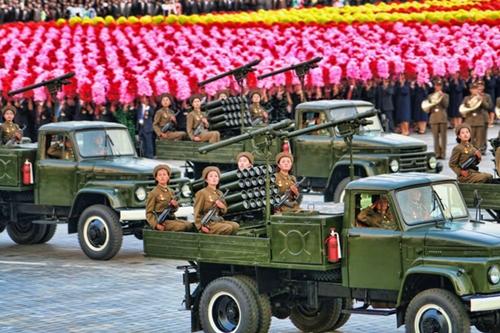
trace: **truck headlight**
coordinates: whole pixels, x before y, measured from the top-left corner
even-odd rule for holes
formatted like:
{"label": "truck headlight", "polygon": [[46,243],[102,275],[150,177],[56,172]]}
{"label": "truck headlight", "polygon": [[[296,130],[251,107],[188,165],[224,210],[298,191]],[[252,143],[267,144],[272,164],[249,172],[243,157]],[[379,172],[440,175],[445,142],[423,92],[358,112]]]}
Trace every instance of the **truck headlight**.
{"label": "truck headlight", "polygon": [[437,165],[437,159],[433,156],[429,158],[428,163],[430,169],[435,169]]}
{"label": "truck headlight", "polygon": [[398,161],[394,159],[395,160],[391,160],[389,166],[390,166],[390,170],[394,173],[399,171],[399,163]]}
{"label": "truck headlight", "polygon": [[135,195],[138,201],[144,201],[146,198],[146,191],[144,187],[138,187],[135,191]]}
{"label": "truck headlight", "polygon": [[494,265],[490,267],[488,271],[488,279],[491,284],[495,285],[499,283],[500,281],[500,271],[497,265]]}
{"label": "truck headlight", "polygon": [[192,193],[190,188],[188,184],[184,184],[181,188],[181,193],[184,198],[186,198],[190,197]]}

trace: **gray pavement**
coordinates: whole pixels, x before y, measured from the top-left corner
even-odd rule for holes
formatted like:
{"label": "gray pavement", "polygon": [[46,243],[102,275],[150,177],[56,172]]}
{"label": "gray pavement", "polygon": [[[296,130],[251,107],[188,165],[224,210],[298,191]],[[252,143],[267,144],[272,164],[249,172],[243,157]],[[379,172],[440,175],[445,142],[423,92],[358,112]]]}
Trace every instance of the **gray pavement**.
{"label": "gray pavement", "polygon": [[[47,244],[24,246],[17,245],[11,241],[6,232],[0,233],[0,312],[2,316],[0,323],[0,333],[38,332],[190,332],[190,313],[182,309],[183,286],[181,280],[182,273],[175,267],[186,263],[181,261],[147,258],[143,255],[142,242],[131,236],[125,237],[122,249],[116,257],[106,262],[92,261],[81,252],[76,235],[67,235],[64,224],[58,230],[54,238]],[[364,332],[369,333],[404,332],[404,328],[396,329],[395,316],[383,317],[355,315],[339,332],[350,333]],[[273,318],[271,332],[293,333],[298,331],[289,320],[280,320]],[[479,166],[485,172],[493,172],[492,155],[489,151]],[[319,195],[308,195],[305,202],[315,204],[317,209],[324,205]],[[454,134],[450,129],[448,144],[448,158],[455,143]],[[412,135],[425,141],[432,151],[432,139],[430,135]],[[489,130],[490,137],[496,136],[499,126]],[[445,167],[443,173],[453,175],[444,160]]]}

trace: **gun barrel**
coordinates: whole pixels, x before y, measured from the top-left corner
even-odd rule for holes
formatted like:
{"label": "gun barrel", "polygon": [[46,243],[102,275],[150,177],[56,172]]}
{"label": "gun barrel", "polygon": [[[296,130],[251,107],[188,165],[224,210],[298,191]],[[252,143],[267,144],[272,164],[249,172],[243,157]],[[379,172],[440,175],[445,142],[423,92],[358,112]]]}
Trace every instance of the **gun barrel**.
{"label": "gun barrel", "polygon": [[12,96],[21,93],[41,87],[56,83],[60,81],[64,84],[66,83],[62,82],[67,79],[72,78],[75,74],[74,72],[70,72],[61,76],[48,80],[37,83],[15,90],[10,91],[8,92],[8,96]]}
{"label": "gun barrel", "polygon": [[259,80],[272,76],[288,71],[296,69],[301,67],[305,67],[310,66],[310,68],[315,67],[314,64],[322,60],[322,57],[317,57],[310,60],[297,64],[293,65],[264,74],[257,77]]}
{"label": "gun barrel", "polygon": [[252,67],[257,65],[260,63],[261,59],[257,59],[253,61],[244,65],[228,71],[220,74],[213,77],[200,82],[197,84],[201,87],[207,84],[215,81],[225,77],[236,73],[240,71],[253,71]]}
{"label": "gun barrel", "polygon": [[281,121],[281,122],[270,125],[269,126],[250,131],[228,139],[215,143],[203,146],[198,148],[198,152],[203,154],[222,147],[239,142],[246,140],[258,135],[263,134],[269,131],[276,130],[288,127],[293,123],[290,119],[286,119]]}

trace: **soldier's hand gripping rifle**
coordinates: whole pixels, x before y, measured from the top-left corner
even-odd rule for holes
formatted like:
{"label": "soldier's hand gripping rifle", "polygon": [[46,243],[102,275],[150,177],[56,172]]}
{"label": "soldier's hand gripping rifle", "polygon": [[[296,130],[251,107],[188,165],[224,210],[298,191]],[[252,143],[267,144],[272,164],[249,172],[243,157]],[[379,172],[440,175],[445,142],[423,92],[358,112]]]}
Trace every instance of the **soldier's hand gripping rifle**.
{"label": "soldier's hand gripping rifle", "polygon": [[474,155],[467,158],[464,162],[460,164],[460,168],[463,170],[473,169],[474,170],[478,171],[478,169],[477,164],[479,163],[478,159],[476,155]]}
{"label": "soldier's hand gripping rifle", "polygon": [[221,218],[218,214],[219,208],[216,204],[218,200],[223,200],[229,191],[230,190],[226,190],[221,196],[214,201],[213,205],[207,213],[202,217],[201,222],[201,231],[205,233],[207,233],[209,228],[208,225],[212,222],[217,222],[222,221],[222,216]]}
{"label": "soldier's hand gripping rifle", "polygon": [[[302,199],[302,197],[300,193],[299,193],[295,199],[292,198],[297,194],[292,191],[292,185],[280,198],[279,202],[274,205],[274,209],[278,209],[285,205],[286,206],[291,208],[294,204],[293,201],[300,203]],[[298,191],[299,189],[301,184],[305,181],[306,177],[304,177],[293,185]]]}
{"label": "soldier's hand gripping rifle", "polygon": [[173,201],[177,202],[179,197],[175,196],[174,197],[170,202],[168,206],[158,215],[155,213],[157,216],[157,223],[163,225],[166,221],[170,219],[170,220],[174,219],[173,213],[177,210],[178,206],[171,203]]}
{"label": "soldier's hand gripping rifle", "polygon": [[[175,123],[171,120],[161,128],[161,132],[164,133],[168,132],[176,130],[175,129]],[[176,112],[173,117],[177,117],[180,113],[183,110],[180,110]]]}
{"label": "soldier's hand gripping rifle", "polygon": [[201,135],[204,129],[205,129],[204,126],[203,122],[199,122],[201,123],[194,129],[193,134],[195,137]]}

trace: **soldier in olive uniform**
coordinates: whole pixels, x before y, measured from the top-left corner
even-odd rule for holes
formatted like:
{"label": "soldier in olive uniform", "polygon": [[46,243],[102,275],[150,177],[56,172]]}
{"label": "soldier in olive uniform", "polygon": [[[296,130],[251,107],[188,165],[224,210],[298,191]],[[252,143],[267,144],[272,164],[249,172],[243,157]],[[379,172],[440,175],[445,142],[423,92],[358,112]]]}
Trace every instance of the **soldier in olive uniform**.
{"label": "soldier in olive uniform", "polygon": [[[201,110],[201,95],[193,95],[190,100],[193,110],[188,114],[187,119],[187,123],[186,127],[189,138],[193,141],[198,142],[205,142],[214,143],[220,141],[220,133],[217,131],[208,131],[208,121],[205,115]],[[198,133],[195,133],[200,129],[202,130]]]}
{"label": "soldier in olive uniform", "polygon": [[397,230],[397,225],[393,215],[389,207],[388,199],[384,196],[378,197],[380,198],[374,197],[372,198],[374,203],[361,211],[357,216],[357,221],[364,226],[384,229]]}
{"label": "soldier in olive uniform", "polygon": [[279,191],[278,193],[280,196],[284,194],[290,189],[291,194],[289,202],[278,208],[277,212],[292,212],[300,210],[300,203],[298,200],[300,195],[299,190],[296,185],[296,178],[290,174],[293,164],[293,157],[290,153],[284,152],[280,152],[276,157],[277,171],[275,175],[276,180],[275,182],[277,186]]}
{"label": "soldier in olive uniform", "polygon": [[[227,206],[225,201],[221,198],[223,194],[218,188],[220,176],[220,170],[216,167],[210,166],[203,169],[202,176],[206,183],[206,187],[196,193],[194,205],[194,215],[196,228],[204,233],[213,234],[231,235],[236,233],[239,228],[239,224],[231,221],[226,221],[220,216],[227,212]],[[202,218],[213,208],[217,209],[218,213],[217,220],[209,223],[206,227],[201,225]]]}
{"label": "soldier in olive uniform", "polygon": [[[156,134],[159,139],[174,140],[182,140],[187,136],[186,132],[182,131],[176,131],[177,121],[174,112],[170,108],[173,102],[173,97],[169,94],[162,94],[160,99],[162,107],[155,113],[153,124],[153,128]],[[164,131],[161,130],[168,124],[170,124],[171,129]]]}
{"label": "soldier in olive uniform", "polygon": [[[461,124],[456,129],[457,141],[459,144],[454,147],[449,162],[450,167],[457,175],[458,181],[464,183],[486,183],[492,181],[492,175],[478,171],[476,166],[481,159],[481,152],[470,143],[471,133],[471,127],[467,124]],[[464,169],[460,166],[472,156],[475,156],[477,161],[476,165],[473,165],[466,169]]]}
{"label": "soldier in olive uniform", "polygon": [[248,169],[253,167],[254,159],[254,157],[252,153],[248,152],[242,152],[237,155],[236,160],[238,165],[238,169],[241,171],[245,169]]}
{"label": "soldier in olive uniform", "polygon": [[470,89],[471,95],[465,97],[461,106],[460,107],[460,113],[465,117],[465,122],[470,126],[471,132],[472,144],[483,153],[486,151],[486,136],[488,117],[488,111],[492,106],[484,95],[485,94],[480,94],[479,89],[480,84],[476,82],[472,84]]}
{"label": "soldier in olive uniform", "polygon": [[262,107],[260,103],[262,98],[261,92],[257,90],[255,90],[250,92],[250,98],[252,103],[250,106],[250,111],[251,119],[252,123],[256,124],[261,123],[267,123],[268,121],[268,114],[266,110]]}
{"label": "soldier in olive uniform", "polygon": [[[152,229],[162,231],[188,231],[192,229],[192,223],[185,221],[175,219],[173,212],[178,209],[178,204],[175,198],[174,192],[167,186],[170,179],[171,171],[170,167],[164,164],[160,164],[154,168],[153,175],[157,182],[157,186],[152,191],[148,193],[146,204],[146,218],[148,223]],[[163,224],[158,224],[158,216],[170,206],[173,207],[172,213]]]}
{"label": "soldier in olive uniform", "polygon": [[69,138],[65,137],[64,138],[63,142],[64,148],[58,143],[53,143],[55,144],[51,145],[47,151],[47,154],[52,158],[62,159],[67,160],[74,160],[74,156],[73,147],[72,141]]}
{"label": "soldier in olive uniform", "polygon": [[3,110],[4,122],[0,125],[1,141],[2,145],[19,143],[22,138],[22,132],[17,124],[13,122],[14,116],[15,118],[16,111],[15,107],[8,105]]}
{"label": "soldier in olive uniform", "polygon": [[435,85],[435,89],[434,93],[430,94],[427,99],[430,107],[422,110],[426,112],[430,113],[429,122],[432,131],[434,143],[434,149],[437,159],[445,159],[446,155],[447,135],[447,127],[448,121],[447,114],[447,110],[449,102],[449,98],[448,94],[444,93],[442,89],[442,80],[436,80],[434,84]]}

